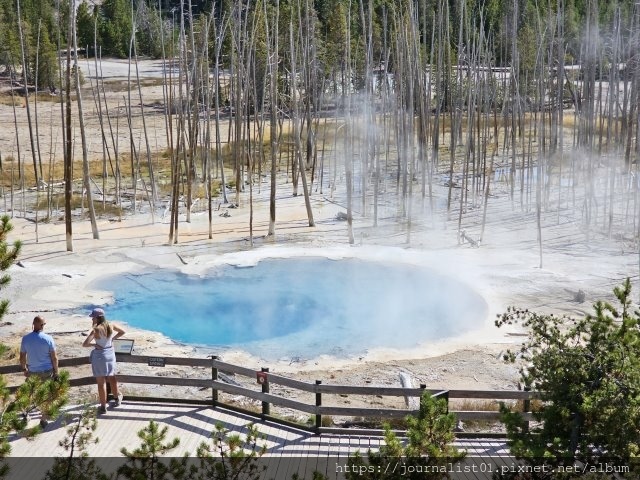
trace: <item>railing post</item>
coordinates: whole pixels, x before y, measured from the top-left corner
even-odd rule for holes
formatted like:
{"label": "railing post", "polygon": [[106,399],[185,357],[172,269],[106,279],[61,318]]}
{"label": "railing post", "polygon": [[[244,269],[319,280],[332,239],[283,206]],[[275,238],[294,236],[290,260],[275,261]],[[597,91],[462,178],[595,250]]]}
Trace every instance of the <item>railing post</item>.
{"label": "railing post", "polygon": [[[449,390],[444,390],[432,395],[431,394],[432,398],[436,398],[438,399],[442,398],[445,400],[446,404],[446,411],[447,415],[449,412]],[[421,387],[422,389],[422,384]]]}
{"label": "railing post", "polygon": [[[531,408],[531,402],[530,398],[526,398],[523,402],[523,413],[529,413]],[[524,428],[522,429],[526,432],[528,432],[529,428],[529,421],[525,421]],[[524,389],[525,392],[529,392],[531,391],[531,387],[529,386],[525,386]]]}
{"label": "railing post", "polygon": [[[219,357],[214,355],[211,357],[212,361],[212,366],[211,370],[212,382],[218,380],[218,369],[215,365],[215,361],[219,359]],[[218,403],[218,390],[212,384],[212,405],[215,409]]]}
{"label": "railing post", "polygon": [[417,402],[418,408],[419,410],[422,404],[422,398],[427,387],[426,384],[420,384],[419,387],[421,391],[421,393],[418,399],[418,404]]}
{"label": "railing post", "polygon": [[[322,416],[320,413],[316,413],[315,418],[315,427],[318,432],[321,427],[322,425]],[[316,392],[316,406],[318,407],[322,406],[322,396],[321,392],[317,391]],[[319,385],[323,382],[320,380],[316,380],[314,384]]]}
{"label": "railing post", "polygon": [[[270,413],[270,405],[268,402],[264,401],[262,403],[262,415],[269,415]],[[269,393],[269,382],[268,377],[267,375],[267,380],[263,383],[262,384],[262,393]],[[261,372],[267,373],[269,372],[269,368],[262,367]]]}

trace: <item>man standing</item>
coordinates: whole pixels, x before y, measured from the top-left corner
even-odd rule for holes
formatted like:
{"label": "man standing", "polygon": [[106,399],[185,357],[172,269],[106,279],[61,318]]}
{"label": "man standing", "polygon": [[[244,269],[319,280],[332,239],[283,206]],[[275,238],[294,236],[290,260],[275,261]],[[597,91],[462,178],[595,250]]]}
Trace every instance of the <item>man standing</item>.
{"label": "man standing", "polygon": [[[44,380],[58,376],[58,361],[54,339],[50,335],[43,333],[43,328],[46,323],[44,318],[40,316],[36,316],[33,321],[32,327],[33,331],[22,338],[20,353],[20,364],[25,377],[36,376]],[[44,429],[48,423],[47,419],[43,416],[40,422],[40,426]]]}

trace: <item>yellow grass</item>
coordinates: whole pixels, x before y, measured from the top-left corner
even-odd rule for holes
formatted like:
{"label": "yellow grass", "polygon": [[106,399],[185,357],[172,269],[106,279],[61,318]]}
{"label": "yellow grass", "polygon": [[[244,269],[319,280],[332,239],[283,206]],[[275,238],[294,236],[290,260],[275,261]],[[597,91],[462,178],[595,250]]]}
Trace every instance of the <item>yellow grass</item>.
{"label": "yellow grass", "polygon": [[[137,89],[137,82],[135,78],[135,67],[132,67],[132,77],[130,85],[126,80],[113,80],[105,81],[104,84],[105,91],[110,92],[122,92],[131,90]],[[153,86],[160,86],[165,83],[163,78],[147,78],[143,79],[140,79],[140,84],[141,88]]]}
{"label": "yellow grass", "polygon": [[462,399],[461,400],[451,399],[449,405],[451,410],[464,411],[499,411],[499,403],[495,401],[491,400],[484,400]]}
{"label": "yellow grass", "polygon": [[[100,200],[94,200],[93,204],[97,215],[109,215],[120,216],[122,213],[122,209],[111,202],[103,202]],[[88,204],[86,198],[83,199],[81,195],[73,195],[71,201],[71,209],[82,208],[88,209]],[[38,211],[47,211],[49,206],[48,200],[46,195],[41,195],[35,207]],[[64,204],[64,195],[61,193],[52,195],[51,202],[52,206],[56,208]]]}
{"label": "yellow grass", "polygon": [[20,343],[12,343],[10,344],[5,344],[6,349],[5,354],[0,357],[0,365],[14,365],[18,363],[19,356],[20,352]]}

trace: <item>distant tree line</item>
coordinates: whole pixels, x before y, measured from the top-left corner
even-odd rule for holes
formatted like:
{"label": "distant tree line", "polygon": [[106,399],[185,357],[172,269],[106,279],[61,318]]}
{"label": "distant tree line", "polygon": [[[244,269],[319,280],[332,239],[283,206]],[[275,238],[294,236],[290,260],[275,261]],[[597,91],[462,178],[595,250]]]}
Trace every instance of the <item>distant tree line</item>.
{"label": "distant tree line", "polygon": [[[171,11],[161,14],[157,4],[143,0],[132,2],[125,0],[106,0],[99,5],[91,6],[84,0],[78,7],[77,18],[78,46],[88,47],[88,51],[93,52],[94,45],[99,49],[99,53],[104,56],[112,56],[122,58],[137,55],[159,58],[162,53],[162,41],[163,37],[170,45],[171,35]],[[136,32],[134,37],[131,32]]]}
{"label": "distant tree line", "polygon": [[[522,68],[534,63],[536,46],[533,19],[550,19],[561,7],[563,11],[564,34],[568,62],[579,58],[583,37],[583,25],[589,13],[589,1],[582,0],[414,0],[422,44],[430,44],[434,30],[438,29],[438,10],[447,11],[446,28],[452,54],[464,59],[465,51],[480,33],[491,39],[495,66],[508,66],[513,60],[513,49],[509,46],[514,37],[519,42]],[[92,5],[84,1],[76,2],[78,46],[93,52],[94,44],[103,56],[125,58],[134,54],[159,58],[162,54],[162,38],[169,49],[178,33],[180,9],[192,11],[186,21],[197,21],[200,16],[214,13],[217,20],[230,15],[234,8],[235,0],[207,0],[201,3],[182,0],[108,0]],[[28,67],[27,78],[32,83],[37,72],[41,85],[56,85],[58,40],[64,47],[67,33],[60,26],[65,25],[69,9],[69,0],[0,0],[0,64],[9,70],[20,64],[20,45],[17,6],[20,2],[23,34]],[[354,48],[362,50],[365,33],[360,14],[361,1],[348,0],[305,0],[313,11],[311,17],[316,24],[315,33],[320,55],[325,65],[333,65],[345,46],[346,17],[352,20],[348,30]],[[390,0],[370,0],[371,10],[371,38],[372,58],[379,63],[384,62],[384,33],[391,13],[398,9],[398,2]],[[621,19],[632,19],[634,0],[621,0],[617,2],[597,1],[599,24],[606,34],[606,25],[613,25],[617,8]],[[299,0],[281,0],[279,6],[282,20],[285,25]],[[222,58],[229,58],[231,45],[228,41],[223,50]],[[250,10],[259,4],[249,2],[245,9]],[[256,13],[247,11],[248,18]]]}
{"label": "distant tree line", "polygon": [[[205,188],[212,222],[212,178],[234,189],[236,206],[247,188],[251,206],[253,182],[270,169],[270,236],[275,232],[276,176],[283,161],[295,195],[303,194],[310,226],[314,226],[309,186],[326,184],[326,152],[334,152],[334,179],[339,156],[345,159],[344,180],[349,238],[352,244],[353,192],[359,197],[359,211],[366,217],[370,202],[376,227],[381,179],[394,181],[402,202],[401,215],[410,218],[414,186],[433,207],[434,186],[444,174],[448,175],[446,210],[457,208],[459,234],[467,204],[489,203],[492,170],[508,166],[509,197],[521,196],[524,210],[535,201],[539,229],[551,196],[550,184],[534,183],[550,174],[593,177],[598,162],[577,163],[563,153],[577,147],[603,154],[609,150],[624,158],[624,165],[611,166],[606,203],[593,200],[601,189],[589,181],[584,219],[588,226],[599,211],[608,235],[614,230],[617,202],[625,202],[623,228],[631,223],[637,233],[637,183],[629,183],[630,202],[615,185],[617,173],[638,164],[637,106],[640,93],[640,5],[630,0],[167,0],[105,0],[98,4],[51,0],[0,0],[0,71],[21,72],[29,85],[55,87],[64,76],[70,92],[73,59],[66,55],[66,72],[59,72],[57,57],[60,50],[87,47],[91,55],[137,59],[142,56],[162,58],[174,68],[162,69],[166,144],[171,163],[170,241],[177,241],[178,213],[183,196],[188,223],[196,189]],[[146,164],[151,211],[158,200],[148,128],[143,124],[144,152],[137,151],[133,126],[129,125],[131,176],[139,175]],[[106,124],[101,122],[104,164],[115,160],[114,176],[119,177],[122,150],[111,130],[109,113],[105,104]],[[132,90],[136,90],[143,120],[144,104],[138,78],[128,78],[127,116],[133,116]],[[72,162],[72,108],[66,107],[66,162]],[[36,153],[37,131],[30,139],[35,180],[43,176]],[[72,170],[69,165],[66,215],[71,218]],[[382,124],[378,134],[362,130],[361,126]],[[224,180],[224,167],[233,167],[233,181]],[[577,182],[571,179],[571,203],[575,205]],[[119,206],[121,177],[113,190]],[[599,79],[619,84],[621,88],[609,88]],[[559,206],[565,185],[559,181]],[[28,94],[23,104],[30,119]],[[463,186],[454,180],[460,173]]]}
{"label": "distant tree line", "polygon": [[[56,9],[55,0],[19,0],[23,44],[27,69],[26,75],[29,83],[33,83],[37,73],[40,85],[54,87],[57,83],[56,79],[58,74],[57,49],[56,45],[61,32],[60,25],[65,22],[64,17],[68,18],[68,8]],[[18,2],[14,0],[0,0],[0,72],[4,66],[6,73],[12,73],[21,62],[22,51],[21,46],[20,31],[18,27]]]}

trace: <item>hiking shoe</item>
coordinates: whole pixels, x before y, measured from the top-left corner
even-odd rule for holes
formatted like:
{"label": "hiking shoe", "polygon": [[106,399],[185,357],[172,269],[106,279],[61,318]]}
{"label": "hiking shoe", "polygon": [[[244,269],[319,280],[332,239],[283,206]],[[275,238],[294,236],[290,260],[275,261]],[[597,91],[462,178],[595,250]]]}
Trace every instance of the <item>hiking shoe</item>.
{"label": "hiking shoe", "polygon": [[44,430],[47,426],[50,423],[45,419],[41,419],[39,423],[41,429]]}
{"label": "hiking shoe", "polygon": [[106,406],[104,405],[100,405],[97,410],[98,414],[105,414],[107,413]]}
{"label": "hiking shoe", "polygon": [[120,391],[116,397],[115,402],[115,406],[117,407],[121,405],[123,397],[123,395]]}

